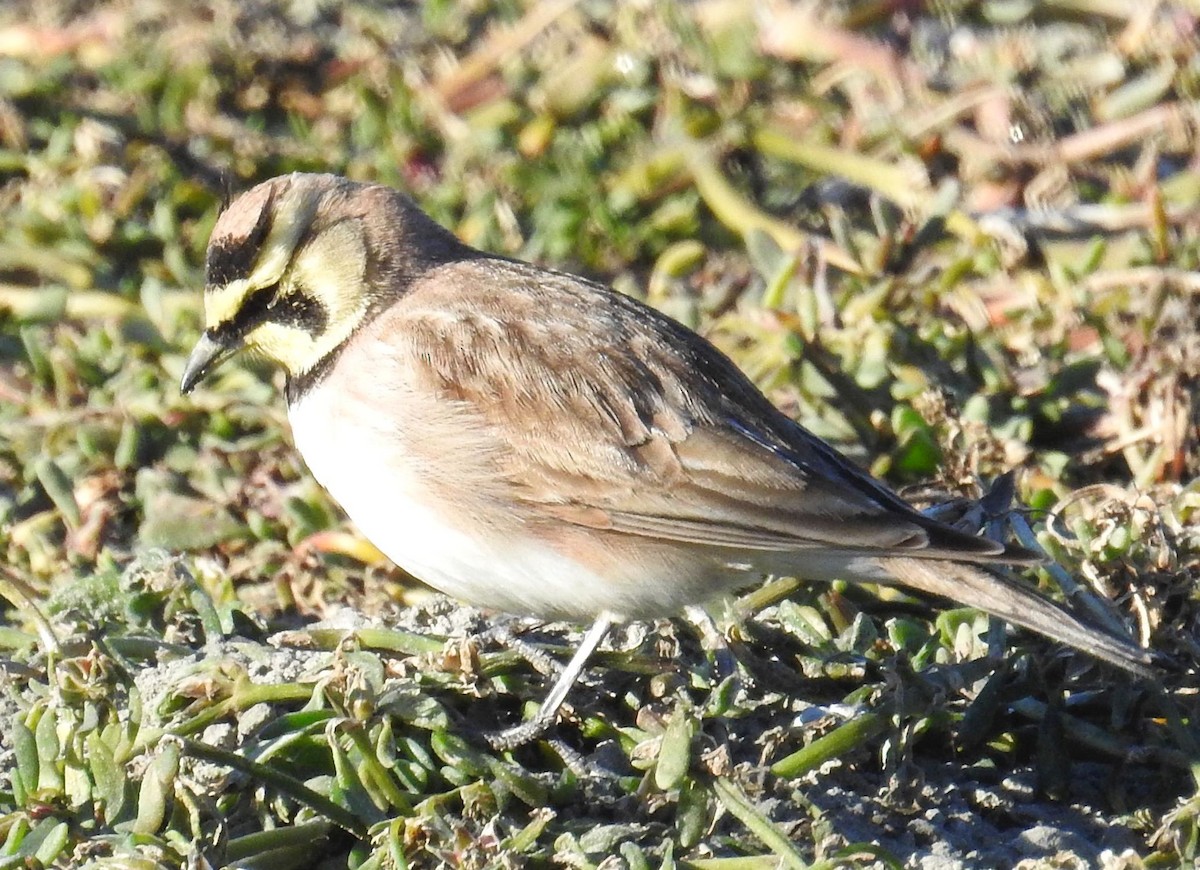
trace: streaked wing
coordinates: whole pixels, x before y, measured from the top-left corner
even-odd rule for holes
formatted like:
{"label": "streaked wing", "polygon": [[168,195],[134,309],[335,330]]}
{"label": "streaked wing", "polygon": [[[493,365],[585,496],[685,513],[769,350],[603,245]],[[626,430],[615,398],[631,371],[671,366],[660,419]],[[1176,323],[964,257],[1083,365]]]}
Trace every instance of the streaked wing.
{"label": "streaked wing", "polygon": [[913,555],[954,553],[969,559],[999,555],[1003,546],[957,532],[927,519],[775,409],[724,355],[664,316],[604,287],[518,263],[488,259],[457,263],[422,280],[397,307],[397,332],[424,363],[432,387],[475,411],[502,445],[498,455],[516,502],[562,521],[629,534],[724,548],[768,550],[823,548]]}

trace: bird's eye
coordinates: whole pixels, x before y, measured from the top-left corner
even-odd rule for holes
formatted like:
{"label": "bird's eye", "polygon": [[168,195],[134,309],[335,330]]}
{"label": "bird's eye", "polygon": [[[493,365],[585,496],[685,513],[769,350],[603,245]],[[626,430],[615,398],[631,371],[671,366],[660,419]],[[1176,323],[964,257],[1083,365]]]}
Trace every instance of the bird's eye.
{"label": "bird's eye", "polygon": [[280,294],[278,283],[256,290],[247,296],[244,302],[232,319],[222,324],[214,330],[214,337],[235,342],[262,324],[269,321],[318,335],[325,331],[328,325],[329,313],[324,304],[312,294],[300,288],[294,288],[286,294]]}
{"label": "bird's eye", "polygon": [[285,325],[300,329],[314,335],[318,335],[324,332],[328,326],[329,311],[319,298],[302,284],[298,282],[286,296],[278,296],[267,305],[272,310],[270,319]]}
{"label": "bird's eye", "polygon": [[279,285],[274,284],[256,290],[249,294],[241,306],[232,318],[222,323],[213,330],[214,338],[218,338],[231,342],[235,342],[268,319],[278,293]]}

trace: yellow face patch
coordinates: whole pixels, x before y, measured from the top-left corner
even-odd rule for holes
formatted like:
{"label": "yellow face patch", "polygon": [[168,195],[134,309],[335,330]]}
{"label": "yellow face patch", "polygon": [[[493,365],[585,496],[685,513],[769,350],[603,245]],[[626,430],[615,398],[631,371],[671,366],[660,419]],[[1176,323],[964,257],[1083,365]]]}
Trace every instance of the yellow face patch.
{"label": "yellow face patch", "polygon": [[295,259],[290,278],[302,292],[307,292],[322,303],[327,313],[329,326],[332,330],[348,322],[351,329],[365,309],[365,276],[367,255],[361,228],[356,222],[344,221],[324,229],[303,248]]}
{"label": "yellow face patch", "polygon": [[310,369],[347,339],[365,314],[368,300],[365,291],[366,250],[360,227],[354,222],[342,222],[322,230],[298,253],[282,283],[283,295],[306,294],[320,304],[325,312],[325,329],[317,334],[270,320],[247,335],[246,343],[283,365],[290,373],[297,374]]}
{"label": "yellow face patch", "polygon": [[[271,233],[266,240],[263,253],[248,279],[233,281],[223,287],[210,287],[206,294],[206,328],[215,333],[237,321],[248,305],[263,305],[262,289],[275,288],[262,321],[239,337],[242,347],[279,362],[290,374],[300,374],[313,367],[349,337],[367,311],[366,274],[367,252],[360,225],[352,219],[317,229],[299,251],[288,250],[287,258],[280,256],[280,241],[292,241],[289,233]],[[287,316],[303,305],[320,310],[320,317],[303,325]]]}
{"label": "yellow face patch", "polygon": [[204,297],[204,323],[206,331],[215,331],[223,324],[231,322],[242,306],[251,290],[249,279],[234,280],[223,287],[210,287],[206,289]]}
{"label": "yellow face patch", "polygon": [[[311,224],[319,203],[319,192],[310,188],[300,190],[288,189],[275,199],[264,187],[261,192],[257,189],[232,206],[228,217],[222,219],[231,226],[225,228],[220,220],[217,228],[229,229],[229,235],[246,235],[251,214],[256,222],[266,217],[270,220],[269,229],[259,248],[258,255],[248,277],[231,280],[222,285],[208,285],[205,294],[205,328],[211,331],[232,322],[253,292],[279,284],[288,267],[301,236]],[[271,208],[271,215],[263,216],[261,210]]]}
{"label": "yellow face patch", "polygon": [[317,349],[317,341],[312,334],[298,328],[278,323],[266,322],[252,330],[247,336],[245,344],[247,349],[260,354],[282,366],[290,374],[299,374],[306,371],[318,362],[323,356]]}

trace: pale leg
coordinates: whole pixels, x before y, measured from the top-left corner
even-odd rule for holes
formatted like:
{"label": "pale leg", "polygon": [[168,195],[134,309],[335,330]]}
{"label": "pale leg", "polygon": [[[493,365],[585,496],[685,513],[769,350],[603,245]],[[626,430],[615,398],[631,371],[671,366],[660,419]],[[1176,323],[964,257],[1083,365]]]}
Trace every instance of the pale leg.
{"label": "pale leg", "polygon": [[489,742],[495,749],[502,751],[515,748],[538,737],[554,724],[559,709],[568,693],[577,680],[591,655],[606,636],[615,619],[613,614],[602,612],[595,620],[584,636],[579,647],[554,683],[534,718],[522,724],[498,733],[486,735]]}

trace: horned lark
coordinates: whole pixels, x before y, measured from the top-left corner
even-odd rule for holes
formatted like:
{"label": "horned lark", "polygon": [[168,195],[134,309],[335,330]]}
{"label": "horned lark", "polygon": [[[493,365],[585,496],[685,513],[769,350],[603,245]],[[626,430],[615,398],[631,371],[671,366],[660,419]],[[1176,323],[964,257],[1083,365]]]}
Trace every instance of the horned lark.
{"label": "horned lark", "polygon": [[593,622],[582,646],[521,738],[551,722],[567,690],[613,621],[673,614],[773,574],[903,585],[970,605],[1131,671],[1146,672],[1149,655],[1126,639],[1092,628],[1032,590],[988,568],[1026,560],[1029,554],[931,520],[775,408],[731,361],[705,339],[648,306],[593,282],[471,249],[425,215],[412,200],[395,190],[327,175],[295,174],[263,182],[233,202],[216,223],[207,252],[204,330],[181,376],[185,394],[226,357],[244,347],[273,359],[286,370],[286,396],[295,443],[310,469],[369,539],[398,565],[445,593],[478,605],[522,614]]}

